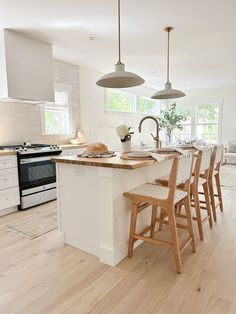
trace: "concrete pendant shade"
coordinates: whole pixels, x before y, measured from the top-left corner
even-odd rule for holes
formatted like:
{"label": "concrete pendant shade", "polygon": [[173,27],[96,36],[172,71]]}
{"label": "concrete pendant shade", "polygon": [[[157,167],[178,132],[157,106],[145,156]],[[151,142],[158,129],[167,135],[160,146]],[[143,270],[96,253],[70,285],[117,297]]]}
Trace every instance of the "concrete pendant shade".
{"label": "concrete pendant shade", "polygon": [[168,37],[167,54],[167,81],[164,89],[157,92],[153,95],[150,97],[153,99],[171,99],[180,98],[186,96],[182,91],[176,89],[172,89],[172,85],[169,80],[169,47],[170,37],[170,33],[173,29],[173,27],[166,27],[164,30],[168,33]]}
{"label": "concrete pendant shade", "polygon": [[165,89],[159,91],[154,94],[151,98],[154,99],[172,99],[184,97],[185,95],[186,94],[181,91],[176,89],[172,89],[172,86],[170,82],[167,82],[165,85]]}
{"label": "concrete pendant shade", "polygon": [[100,78],[96,83],[98,86],[108,88],[125,88],[137,86],[142,84],[146,81],[135,73],[125,71],[125,66],[121,61],[121,46],[120,41],[121,43],[120,36],[120,0],[118,0],[118,37],[119,53],[119,57],[118,61],[115,66],[115,71],[105,75]]}
{"label": "concrete pendant shade", "polygon": [[143,84],[145,82],[144,79],[134,73],[125,71],[125,65],[121,63],[117,63],[115,66],[115,71],[110,73],[103,76],[98,80],[96,84],[99,86],[109,88],[124,88],[136,86]]}

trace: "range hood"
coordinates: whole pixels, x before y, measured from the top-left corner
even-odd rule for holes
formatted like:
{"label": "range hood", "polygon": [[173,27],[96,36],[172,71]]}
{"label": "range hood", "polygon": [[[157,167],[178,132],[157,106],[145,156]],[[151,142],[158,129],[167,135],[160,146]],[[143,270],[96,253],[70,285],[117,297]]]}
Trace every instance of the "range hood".
{"label": "range hood", "polygon": [[35,104],[45,102],[54,102],[54,91],[53,68],[52,46],[49,44],[11,30],[4,29],[0,31],[0,102],[21,102]]}

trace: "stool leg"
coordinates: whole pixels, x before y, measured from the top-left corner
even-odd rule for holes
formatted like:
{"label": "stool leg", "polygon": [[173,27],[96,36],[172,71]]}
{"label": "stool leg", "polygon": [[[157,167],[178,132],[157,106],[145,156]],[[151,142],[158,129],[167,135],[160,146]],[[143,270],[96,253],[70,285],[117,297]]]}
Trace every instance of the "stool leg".
{"label": "stool leg", "polygon": [[133,253],[134,236],[136,228],[137,216],[137,211],[138,207],[136,203],[132,203],[131,215],[130,224],[129,242],[128,247],[128,257],[131,258]]}
{"label": "stool leg", "polygon": [[223,206],[222,195],[221,191],[220,178],[219,174],[218,172],[215,176],[216,185],[217,187],[217,191],[219,202],[221,212],[223,212]]}
{"label": "stool leg", "polygon": [[193,228],[192,222],[192,218],[191,209],[190,201],[189,197],[186,197],[184,200],[185,212],[186,210],[186,216],[188,224],[189,230],[189,234],[192,239],[192,241],[191,243],[193,252],[196,252],[196,247]]}
{"label": "stool leg", "polygon": [[157,211],[157,207],[158,206],[154,205],[152,207],[152,213],[151,222],[151,226],[150,237],[152,238],[154,237],[155,229],[156,219]]}
{"label": "stool leg", "polygon": [[168,210],[167,208],[169,224],[173,246],[174,254],[175,255],[176,269],[178,273],[182,273],[182,264],[180,252],[179,242],[177,232],[176,222],[174,214],[174,208],[169,208]]}
{"label": "stool leg", "polygon": [[192,193],[193,197],[195,210],[197,221],[199,233],[200,240],[202,241],[204,237],[203,234],[203,229],[201,216],[200,205],[198,193],[198,187],[195,187],[195,185],[192,189]]}
{"label": "stool leg", "polygon": [[209,194],[208,184],[207,182],[203,184],[204,195],[206,203],[207,212],[209,217],[209,224],[212,229],[213,224],[212,217],[211,207],[210,203]]}
{"label": "stool leg", "polygon": [[160,208],[160,212],[159,227],[159,231],[161,231],[163,226],[163,222],[162,221],[164,218],[164,213],[162,208]]}
{"label": "stool leg", "polygon": [[211,203],[213,215],[214,220],[217,221],[216,208],[215,204],[214,189],[212,181],[212,177],[209,181],[209,188]]}

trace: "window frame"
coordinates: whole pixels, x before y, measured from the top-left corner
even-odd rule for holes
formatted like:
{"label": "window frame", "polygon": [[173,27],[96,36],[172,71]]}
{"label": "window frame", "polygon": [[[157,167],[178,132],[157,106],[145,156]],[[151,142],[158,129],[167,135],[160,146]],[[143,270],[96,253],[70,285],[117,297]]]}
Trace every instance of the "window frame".
{"label": "window frame", "polygon": [[[136,109],[136,95],[130,92],[121,90],[109,89],[105,89],[105,112],[114,113],[124,113],[129,114],[134,113],[134,112]],[[117,92],[121,94],[132,96],[132,98],[131,111],[126,111],[110,110],[107,105],[108,101],[108,93],[109,91],[113,91]]]}
{"label": "window frame", "polygon": [[222,120],[222,109],[223,101],[222,101],[217,104],[216,102],[211,104],[214,105],[218,105],[219,109],[219,117],[218,122],[208,122],[202,123],[204,122],[198,122],[198,106],[199,106],[205,103],[196,104],[195,115],[195,138],[197,138],[197,126],[209,126],[214,125],[218,126],[217,143],[219,143],[221,142],[221,138],[222,132],[221,134]]}
{"label": "window frame", "polygon": [[[67,93],[68,99],[67,97],[68,105],[66,106],[56,104],[56,102],[52,103],[43,103],[40,110],[41,114],[41,134],[45,136],[65,136],[72,135],[72,110],[71,106],[72,94],[72,86],[67,84],[58,83],[54,83],[54,92],[59,91],[66,91]],[[45,129],[45,114],[46,108],[50,108],[56,110],[60,110],[64,107],[68,112],[68,131],[65,133],[47,133]]]}
{"label": "window frame", "polygon": [[[142,113],[137,111],[138,106],[138,102],[139,98],[146,98],[144,99],[155,101],[156,105],[156,112],[151,115],[157,115],[160,114],[161,106],[161,104],[156,101],[151,99],[150,97],[145,95],[137,94],[130,92],[122,90],[124,89],[110,89],[106,88],[104,92],[105,93],[105,97],[104,112],[108,114],[114,113],[115,114],[132,114],[144,116],[146,115],[150,115],[149,113]],[[133,100],[132,107],[132,111],[124,111],[112,110],[108,109],[107,103],[108,101],[108,92],[111,90],[113,90],[121,94],[127,94],[132,96]]]}
{"label": "window frame", "polygon": [[[222,134],[222,114],[223,100],[219,101],[218,101],[211,102],[207,101],[205,102],[201,102],[196,104],[192,104],[188,105],[191,107],[191,124],[189,123],[183,123],[180,125],[187,126],[185,125],[191,126],[191,131],[190,138],[197,138],[197,126],[200,125],[206,126],[209,125],[216,125],[218,126],[217,143],[219,143],[221,142]],[[199,106],[205,104],[218,105],[219,109],[219,118],[218,122],[214,122],[200,123],[198,121],[198,106]],[[181,105],[182,104],[178,105],[181,106]],[[185,104],[182,105],[185,106]]]}

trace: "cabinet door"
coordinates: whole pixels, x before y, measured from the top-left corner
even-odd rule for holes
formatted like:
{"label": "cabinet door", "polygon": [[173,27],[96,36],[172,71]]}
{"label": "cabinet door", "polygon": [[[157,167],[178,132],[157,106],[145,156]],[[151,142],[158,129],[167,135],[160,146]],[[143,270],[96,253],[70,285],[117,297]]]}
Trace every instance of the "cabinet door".
{"label": "cabinet door", "polygon": [[19,189],[18,187],[14,187],[9,189],[3,190],[0,191],[0,210],[3,210],[13,206],[19,205],[20,203]]}
{"label": "cabinet door", "polygon": [[0,190],[9,188],[18,186],[18,173],[17,168],[13,168],[9,169],[1,169],[0,172]]}
{"label": "cabinet door", "polygon": [[0,156],[0,169],[6,169],[13,168],[17,168],[17,158],[14,154],[13,156]]}

